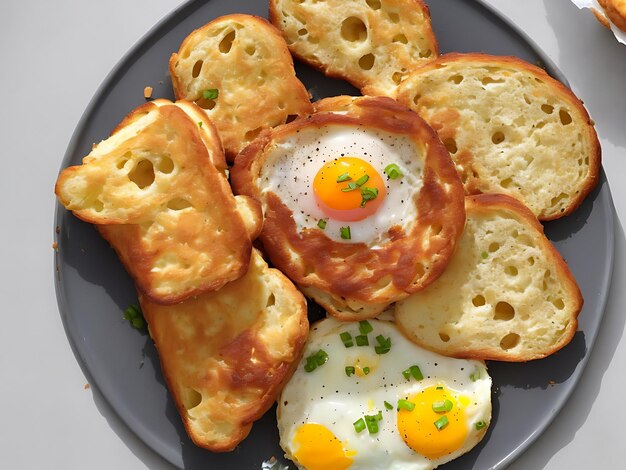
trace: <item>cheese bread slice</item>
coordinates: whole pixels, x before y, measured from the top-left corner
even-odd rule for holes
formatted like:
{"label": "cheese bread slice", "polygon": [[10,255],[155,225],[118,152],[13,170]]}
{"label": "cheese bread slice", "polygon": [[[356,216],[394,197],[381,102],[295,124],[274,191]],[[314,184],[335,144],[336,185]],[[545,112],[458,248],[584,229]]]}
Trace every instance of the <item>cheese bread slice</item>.
{"label": "cheese bread slice", "polygon": [[575,280],[562,258],[544,235],[542,227],[532,213],[518,201],[507,195],[473,195],[466,198],[466,227],[455,254],[442,276],[427,288],[396,304],[395,319],[402,331],[417,344],[447,356],[508,361],[526,361],[545,357],[566,345],[572,339],[577,327],[577,317],[582,307],[583,299]]}
{"label": "cheese bread slice", "polygon": [[127,116],[108,139],[98,144],[80,165],[67,168],[59,176],[55,190],[61,202],[79,218],[98,225],[101,233],[110,243],[142,292],[156,302],[175,303],[189,296],[217,289],[226,283],[240,277],[246,272],[251,249],[251,240],[260,229],[261,221],[260,206],[250,198],[234,197],[225,175],[226,165],[218,136],[212,124],[192,103],[184,102],[174,104],[166,100],[158,100],[139,107]]}
{"label": "cheese bread slice", "polygon": [[600,146],[591,120],[581,102],[571,91],[540,68],[513,57],[503,57],[480,54],[447,54],[414,71],[401,85],[397,99],[415,111],[435,129],[451,154],[468,194],[499,192],[514,196],[526,204],[540,220],[551,220],[567,215],[577,207],[598,182],[600,163]]}
{"label": "cheese bread slice", "polygon": [[215,124],[223,141],[227,159],[231,162],[237,153],[259,134],[262,129],[276,126],[312,111],[307,90],[295,75],[292,59],[286,44],[279,32],[263,18],[241,14],[234,14],[218,18],[191,33],[182,43],[178,52],[171,56],[169,67],[176,98],[194,101],[202,108]]}
{"label": "cheese bread slice", "polygon": [[380,95],[394,97],[399,84],[413,68],[436,57],[438,53],[438,46],[431,25],[429,9],[422,0],[356,0],[352,1],[336,0],[314,1],[288,0],[270,0],[270,21],[281,30],[294,56],[329,75],[347,80],[367,95]]}
{"label": "cheese bread slice", "polygon": [[254,421],[272,406],[278,394],[298,363],[308,332],[307,312],[305,299],[289,280],[276,269],[270,269],[258,252],[254,250],[247,273],[241,278],[226,285],[218,291],[201,295],[172,306],[159,305],[140,295],[140,303],[158,352],[164,376],[187,431],[195,444],[213,451],[230,451],[249,434]]}

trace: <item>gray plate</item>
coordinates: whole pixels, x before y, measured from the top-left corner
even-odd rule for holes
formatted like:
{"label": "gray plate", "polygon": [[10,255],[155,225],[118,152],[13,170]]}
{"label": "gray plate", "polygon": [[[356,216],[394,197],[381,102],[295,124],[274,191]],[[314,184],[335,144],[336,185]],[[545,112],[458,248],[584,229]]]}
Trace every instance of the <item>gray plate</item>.
{"label": "gray plate", "polygon": [[[56,289],[62,320],[74,351],[85,373],[127,425],[154,450],[176,466],[187,469],[259,469],[262,462],[272,456],[282,456],[273,411],[268,412],[254,427],[249,437],[231,454],[213,454],[194,446],[187,437],[161,375],[157,354],[149,338],[132,329],[122,318],[122,311],[137,300],[132,283],[111,249],[90,225],[81,222],[58,205],[56,215],[58,253],[56,257]],[[579,283],[585,299],[579,329],[571,343],[560,352],[546,359],[525,364],[490,363],[489,368],[494,381],[492,426],[483,442],[471,452],[447,465],[446,469],[480,469],[505,467],[538,437],[562,407],[579,379],[596,336],[606,302],[612,269],[614,238],[612,201],[606,179],[603,173],[599,186],[572,216],[546,225],[546,233],[566,260]],[[223,14],[237,12],[266,15],[267,2],[256,0],[215,0],[187,2],[153,28],[120,62],[108,76],[85,112],[69,145],[61,167],[79,163],[94,143],[106,138],[125,114],[142,103],[141,92],[146,84],[154,87],[153,97],[173,98],[167,68],[168,58],[192,30]],[[543,64],[552,75],[565,82],[564,77],[526,36],[476,0],[432,0],[430,5],[434,26],[442,51],[482,51],[494,54],[514,55],[533,63]],[[297,65],[297,74],[317,98],[357,91],[344,82],[328,79],[304,66]],[[316,309],[311,309],[312,320],[320,314]]]}

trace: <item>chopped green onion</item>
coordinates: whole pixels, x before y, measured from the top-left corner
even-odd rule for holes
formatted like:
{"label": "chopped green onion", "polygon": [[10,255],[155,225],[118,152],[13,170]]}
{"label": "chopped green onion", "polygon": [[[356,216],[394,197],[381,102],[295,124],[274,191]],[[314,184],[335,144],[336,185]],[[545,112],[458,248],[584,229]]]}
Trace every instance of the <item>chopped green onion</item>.
{"label": "chopped green onion", "polygon": [[203,123],[202,121],[198,121],[198,123],[197,123],[200,128],[202,127]]}
{"label": "chopped green onion", "polygon": [[328,355],[324,350],[320,350],[315,354],[315,358],[318,366],[320,366],[324,364],[328,361]]}
{"label": "chopped green onion", "polygon": [[362,199],[360,206],[361,207],[365,207],[366,203],[369,201],[377,198],[379,192],[377,188],[365,187],[360,188]]}
{"label": "chopped green onion", "polygon": [[393,409],[393,405],[390,403],[386,401],[384,401],[384,405],[387,410],[391,410]]}
{"label": "chopped green onion", "polygon": [[416,404],[405,399],[399,399],[398,401],[397,408],[398,412],[400,410],[413,411],[414,407],[415,409]]}
{"label": "chopped green onion", "polygon": [[219,94],[219,90],[217,89],[208,89],[203,91],[203,98],[207,100],[214,100],[218,98]]}
{"label": "chopped green onion", "polygon": [[351,180],[352,179],[347,172],[337,177],[336,182],[339,183]]}
{"label": "chopped green onion", "polygon": [[481,376],[481,368],[479,368],[477,367],[470,375],[470,380],[473,382],[477,381]]}
{"label": "chopped green onion", "polygon": [[357,186],[359,187],[365,184],[369,179],[369,175],[365,174],[365,175],[358,179],[356,181]]}
{"label": "chopped green onion", "polygon": [[486,427],[486,422],[481,420],[475,423],[476,430],[480,430]]}
{"label": "chopped green onion", "polygon": [[340,230],[340,235],[342,239],[347,239],[347,240],[351,239],[351,235],[350,228],[349,226],[345,227],[341,227]]}
{"label": "chopped green onion", "polygon": [[328,361],[328,355],[325,351],[320,349],[320,350],[306,358],[306,363],[304,367],[306,372],[311,372]]}
{"label": "chopped green onion", "polygon": [[378,433],[379,429],[378,423],[379,419],[378,420],[378,415],[367,415],[363,418],[365,418],[365,422],[369,433],[372,434]]}
{"label": "chopped green onion", "polygon": [[354,366],[346,366],[345,368],[345,372],[348,377],[349,377],[355,374],[356,371]]}
{"label": "chopped green onion", "polygon": [[353,424],[355,431],[358,433],[362,432],[366,427],[366,426],[365,422],[363,418],[361,418],[356,421]]}
{"label": "chopped green onion", "polygon": [[375,352],[380,355],[385,354],[389,352],[391,347],[391,337],[386,338],[382,335],[378,335],[376,338],[377,342],[378,340],[379,345],[375,346]]}
{"label": "chopped green onion", "polygon": [[313,371],[318,367],[315,359],[312,355],[306,358],[306,363],[304,367],[305,371],[309,373]]}
{"label": "chopped green onion", "polygon": [[353,191],[359,188],[359,186],[354,182],[348,182],[348,186],[344,188],[342,188],[342,192],[348,192]]}
{"label": "chopped green onion", "polygon": [[394,163],[387,165],[384,170],[384,172],[390,179],[394,180],[403,176],[403,174],[400,169],[398,165]]}
{"label": "chopped green onion", "polygon": [[402,373],[405,378],[405,379],[409,380],[411,376],[415,379],[419,381],[423,379],[423,377],[422,373],[420,369],[417,365],[412,365],[414,366],[411,366],[407,369],[402,372]]}
{"label": "chopped green onion", "polygon": [[438,386],[437,385],[436,390],[443,390],[444,387],[442,386]]}
{"label": "chopped green onion", "polygon": [[350,333],[348,332],[343,332],[339,335],[343,343],[346,348],[353,347],[354,345],[353,339]]}
{"label": "chopped green onion", "polygon": [[373,331],[373,327],[372,326],[367,320],[364,320],[359,322],[359,329],[360,333],[365,335]]}
{"label": "chopped green onion", "polygon": [[388,353],[390,350],[390,348],[385,346],[375,346],[375,350],[376,354],[381,355]]}
{"label": "chopped green onion", "polygon": [[326,228],[327,224],[327,220],[325,219],[320,219],[317,224],[318,227],[323,230]]}
{"label": "chopped green onion", "polygon": [[133,328],[139,330],[143,330],[146,326],[146,322],[141,310],[137,305],[131,305],[123,312],[123,319],[128,320]]}
{"label": "chopped green onion", "polygon": [[380,412],[379,410],[377,414],[373,416],[377,421],[381,421],[383,418],[381,410]]}
{"label": "chopped green onion", "polygon": [[364,375],[368,375],[370,372],[370,367],[367,366],[362,369],[364,374]]}
{"label": "chopped green onion", "polygon": [[484,250],[481,254],[481,256],[484,260],[485,259],[488,257],[488,253],[485,251]]}
{"label": "chopped green onion", "polygon": [[434,422],[434,424],[439,431],[440,431],[448,425],[449,423],[447,416],[443,415],[445,416],[443,416]]}
{"label": "chopped green onion", "polygon": [[369,345],[369,341],[367,335],[359,335],[355,337],[355,338],[357,346],[367,346]]}
{"label": "chopped green onion", "polygon": [[432,404],[432,410],[436,412],[448,412],[453,408],[453,404],[450,400],[446,399],[442,401],[437,401]]}

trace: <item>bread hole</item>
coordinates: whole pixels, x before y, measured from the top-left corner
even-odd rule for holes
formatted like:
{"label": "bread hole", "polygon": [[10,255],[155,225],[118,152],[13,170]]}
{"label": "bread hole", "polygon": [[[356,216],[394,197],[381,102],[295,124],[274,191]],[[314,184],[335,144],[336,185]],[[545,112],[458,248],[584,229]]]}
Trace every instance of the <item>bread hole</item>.
{"label": "bread hole", "polygon": [[397,85],[399,85],[401,83],[404,76],[405,75],[400,72],[394,72],[392,76],[392,81]]}
{"label": "bread hole", "polygon": [[500,342],[500,347],[504,350],[508,350],[513,348],[519,344],[520,339],[520,335],[515,333],[509,333],[502,338]]}
{"label": "bread hole", "polygon": [[182,393],[182,399],[183,405],[186,410],[190,410],[194,408],[200,404],[202,400],[202,395],[196,390],[192,388],[184,387]]}
{"label": "bread hole", "polygon": [[552,114],[554,110],[554,107],[548,104],[544,104],[541,106],[541,110],[545,113],[548,114]]}
{"label": "bread hole", "polygon": [[369,53],[361,57],[358,62],[359,67],[364,70],[370,70],[373,68],[375,61],[375,57],[373,54]]}
{"label": "bread hole", "polygon": [[504,81],[504,79],[495,79],[491,77],[487,76],[481,80],[481,83],[484,85],[494,84],[501,83],[505,82]]}
{"label": "bread hole", "polygon": [[451,83],[459,84],[464,80],[464,76],[459,74],[457,74],[448,78],[448,81],[453,82]]}
{"label": "bread hole", "polygon": [[480,295],[476,295],[472,300],[472,304],[476,307],[484,306],[486,304],[486,300],[484,296],[479,294]]}
{"label": "bread hole", "polygon": [[273,293],[269,295],[269,296],[266,303],[266,308],[270,307],[275,305],[276,299],[274,294]]}
{"label": "bread hole", "polygon": [[510,265],[505,267],[504,271],[507,275],[512,276],[517,276],[519,273],[518,269],[514,266],[513,266]]}
{"label": "bread hole", "polygon": [[162,156],[159,160],[157,164],[157,170],[162,173],[169,174],[173,171],[174,167],[174,163],[172,159],[170,157],[166,156]]}
{"label": "bread hole", "polygon": [[116,163],[116,168],[119,169],[123,169],[125,165],[128,161],[129,159],[124,157],[122,158],[120,158]]}
{"label": "bread hole", "polygon": [[442,231],[443,230],[443,226],[438,224],[434,225],[431,225],[430,227],[430,231],[431,235],[435,236],[439,235]]}
{"label": "bread hole", "polygon": [[449,342],[450,340],[450,336],[447,334],[443,332],[441,332],[440,331],[439,336],[442,342]]}
{"label": "bread hole", "polygon": [[527,259],[529,265],[532,266],[536,263],[535,262],[534,256],[533,258],[532,256]]}
{"label": "bread hole", "polygon": [[501,181],[500,182],[500,186],[503,188],[508,188],[510,187],[512,183],[512,179],[511,178],[507,178]]}
{"label": "bread hole", "polygon": [[424,275],[425,273],[425,268],[423,264],[419,263],[417,263],[415,267],[415,279],[416,279],[413,283],[414,285],[419,283],[419,282]]}
{"label": "bread hole", "polygon": [[420,99],[421,99],[421,95],[419,94],[418,94],[414,96],[413,99],[414,104],[417,105]]}
{"label": "bread hole", "polygon": [[169,200],[167,204],[167,208],[177,211],[192,207],[192,205],[190,202],[183,198],[175,198],[170,200]]}
{"label": "bread hole", "polygon": [[560,108],[559,113],[559,117],[562,125],[568,125],[572,122],[572,118],[570,114],[565,110]]}
{"label": "bread hole", "polygon": [[559,310],[563,310],[565,306],[563,299],[559,298],[557,299],[552,301],[553,305]]}
{"label": "bread hole", "polygon": [[400,22],[400,16],[398,13],[394,12],[388,12],[388,16],[391,22],[396,24]]}
{"label": "bread hole", "polygon": [[519,234],[519,231],[516,229],[515,229],[511,232],[511,236],[514,238],[518,238]]}
{"label": "bread hole", "polygon": [[304,35],[308,34],[308,30],[305,28],[300,28],[302,29],[298,30],[298,35],[301,36],[306,36]]}
{"label": "bread hole", "polygon": [[195,63],[192,70],[192,76],[193,78],[197,78],[199,75],[203,65],[203,60],[199,60],[195,62]]}
{"label": "bread hole", "polygon": [[379,0],[366,0],[367,5],[372,9],[375,10],[377,10],[381,8],[381,1]]}
{"label": "bread hole", "polygon": [[197,105],[203,109],[212,110],[216,105],[216,101],[212,99],[206,99],[202,97],[195,101]]}
{"label": "bread hole", "polygon": [[529,97],[527,96],[529,95],[524,94],[523,96],[524,100],[526,103],[526,104],[530,105],[531,103],[531,101]]}
{"label": "bread hole", "polygon": [[368,35],[367,28],[364,22],[359,18],[353,16],[347,18],[342,22],[341,31],[341,36],[344,40],[352,42],[362,42],[366,40]]}
{"label": "bread hole", "polygon": [[406,35],[402,34],[398,34],[393,37],[392,42],[397,43],[407,44],[408,42]]}
{"label": "bread hole", "polygon": [[286,118],[285,123],[289,123],[293,121],[298,118],[298,115],[296,114],[288,114]]}
{"label": "bread hole", "polygon": [[581,157],[577,162],[578,166],[582,166],[583,164],[583,160]]}
{"label": "bread hole", "polygon": [[454,138],[447,138],[443,140],[443,143],[447,150],[450,154],[456,154],[458,150],[457,144]]}
{"label": "bread hole", "polygon": [[551,206],[556,206],[560,204],[560,202],[569,198],[569,195],[565,193],[561,193],[557,196],[552,198],[551,201]]}
{"label": "bread hole", "polygon": [[513,319],[515,315],[515,311],[513,307],[507,302],[501,301],[496,304],[495,309],[495,313],[493,319],[496,320],[507,321]]}
{"label": "bread hole", "polygon": [[429,49],[420,52],[419,55],[420,58],[426,58],[431,57],[432,53],[433,52]]}
{"label": "bread hole", "polygon": [[95,199],[92,205],[92,209],[96,212],[102,212],[104,208],[104,204],[103,203],[100,199]]}
{"label": "bread hole", "polygon": [[244,50],[245,50],[246,54],[250,55],[248,56],[253,56],[256,52],[256,46],[252,44],[251,45],[247,45]]}
{"label": "bread hole", "polygon": [[488,251],[492,253],[497,251],[500,247],[500,244],[496,242],[492,242],[488,247]]}
{"label": "bread hole", "polygon": [[234,30],[230,32],[225,36],[224,37],[219,44],[219,50],[222,54],[226,54],[229,53],[232,47],[233,41],[234,41],[236,36],[236,32]]}
{"label": "bread hole", "polygon": [[308,38],[308,42],[311,44],[318,44],[319,42],[319,38],[315,36],[309,36]]}
{"label": "bread hole", "polygon": [[379,279],[375,282],[375,286],[377,289],[381,289],[385,288],[391,284],[392,283],[392,279],[391,275],[386,275]]}
{"label": "bread hole", "polygon": [[497,131],[492,134],[492,142],[497,145],[498,144],[502,143],[505,139],[505,137],[504,133],[500,131]]}
{"label": "bread hole", "polygon": [[131,171],[128,176],[131,181],[137,185],[140,189],[144,189],[149,186],[154,182],[155,178],[154,167],[151,161],[146,159],[141,159]]}
{"label": "bread hole", "polygon": [[247,141],[251,141],[255,139],[256,138],[263,128],[262,127],[258,127],[254,129],[247,131],[244,136],[244,140]]}

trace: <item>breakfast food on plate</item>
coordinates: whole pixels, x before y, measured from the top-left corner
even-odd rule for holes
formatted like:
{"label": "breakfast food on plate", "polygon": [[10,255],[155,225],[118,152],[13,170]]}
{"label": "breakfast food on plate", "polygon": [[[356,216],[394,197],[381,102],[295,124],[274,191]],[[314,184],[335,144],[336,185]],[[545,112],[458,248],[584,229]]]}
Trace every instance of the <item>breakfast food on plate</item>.
{"label": "breakfast food on plate", "polygon": [[468,194],[499,192],[510,195],[523,201],[540,220],[556,219],[572,212],[598,182],[600,163],[600,146],[592,123],[580,100],[567,88],[539,68],[516,58],[474,54],[446,54],[416,70],[400,85],[398,99],[418,113],[436,130],[452,156]]}
{"label": "breakfast food on plate", "polygon": [[237,153],[264,128],[283,124],[295,117],[309,113],[311,109],[308,92],[300,81],[296,78],[292,60],[285,41],[277,30],[263,18],[240,14],[234,14],[218,18],[191,33],[182,43],[178,52],[171,56],[169,67],[176,98],[194,101],[203,109],[215,124],[222,139],[227,159],[231,162]]}
{"label": "breakfast food on plate", "polygon": [[[614,24],[621,30],[626,32],[626,0],[598,0],[598,2],[603,9],[605,14],[610,20]],[[594,13],[596,11],[594,8]]]}
{"label": "breakfast food on plate", "polygon": [[231,182],[236,193],[252,196],[262,202],[265,218],[261,240],[273,264],[293,280],[300,288],[332,314],[343,320],[361,319],[375,316],[391,303],[423,288],[439,276],[444,269],[462,232],[465,217],[462,186],[447,152],[433,130],[414,113],[391,99],[383,97],[351,97],[343,96],[318,103],[316,114],[264,132],[239,154],[231,171]]}
{"label": "breakfast food on plate", "polygon": [[443,275],[426,289],[396,304],[395,318],[401,330],[419,345],[448,356],[513,361],[526,361],[544,357],[567,345],[577,329],[577,317],[584,302],[576,282],[564,261],[545,236],[541,225],[530,211],[518,201],[508,196],[494,194],[469,196],[466,201],[467,223],[456,252]]}
{"label": "breakfast food on plate", "polygon": [[252,255],[248,271],[242,278],[227,284],[218,291],[200,295],[175,305],[159,305],[140,295],[140,303],[158,352],[163,373],[189,436],[198,445],[213,451],[230,451],[248,435],[254,421],[272,406],[283,384],[289,377],[298,363],[308,332],[307,312],[305,299],[289,280],[275,269],[270,269],[256,249]]}
{"label": "breakfast food on plate", "polygon": [[347,2],[342,0],[310,1],[291,0],[270,0],[270,21],[281,30],[294,56],[331,76],[345,79],[361,90],[363,94],[374,95],[395,96],[397,86],[413,68],[436,57],[438,53],[438,45],[432,30],[428,7],[420,0],[360,0]]}
{"label": "breakfast food on plate", "polygon": [[300,469],[315,470],[348,469],[428,470],[432,469],[469,451],[484,437],[491,420],[491,381],[483,361],[452,359],[420,348],[405,338],[393,323],[375,320],[347,324],[328,318],[313,325],[299,366],[279,397],[277,415],[281,447]]}
{"label": "breakfast food on plate", "polygon": [[217,289],[226,283],[242,276],[247,270],[251,248],[251,240],[261,228],[261,213],[257,203],[250,198],[233,196],[225,175],[226,165],[218,136],[212,124],[192,103],[182,102],[174,104],[166,100],[158,100],[136,108],[120,123],[109,138],[96,145],[81,165],[66,168],[59,176],[55,190],[61,202],[79,218],[98,225],[101,233],[115,249],[140,290],[154,301],[173,304],[189,296]]}

